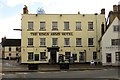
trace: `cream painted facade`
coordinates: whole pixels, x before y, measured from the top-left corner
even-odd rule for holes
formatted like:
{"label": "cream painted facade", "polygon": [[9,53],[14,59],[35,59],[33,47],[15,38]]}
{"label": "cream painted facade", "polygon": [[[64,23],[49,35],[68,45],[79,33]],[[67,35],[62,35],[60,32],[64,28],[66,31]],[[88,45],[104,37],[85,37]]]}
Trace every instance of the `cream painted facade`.
{"label": "cream painted facade", "polygon": [[[7,46],[3,47],[3,53],[4,57],[2,58],[7,59],[15,59],[20,56],[20,54],[19,50],[16,50],[16,48],[20,49],[20,46]],[[11,47],[11,51],[10,49]]]}
{"label": "cream painted facade", "polygon": [[[102,64],[105,65],[120,65],[120,45],[119,47],[120,41],[120,34],[119,36],[120,32],[120,20],[116,17],[111,24],[105,33],[102,38],[101,44],[102,50],[101,49],[102,57]],[[114,39],[119,39],[118,43],[115,43],[115,46],[114,43],[111,41]],[[115,26],[119,26],[119,28],[114,28]]]}
{"label": "cream painted facade", "polygon": [[[65,56],[67,54],[66,52],[70,53],[71,58],[74,55],[72,54],[76,54],[75,61],[73,61],[78,63],[83,62],[91,62],[89,61],[93,60],[93,53],[95,53],[97,57],[96,57],[95,61],[99,61],[101,60],[100,56],[99,47],[98,41],[101,36],[101,24],[105,24],[105,14],[97,14],[99,15],[91,14],[22,14],[21,27],[22,31],[21,32],[21,63],[50,63],[48,62],[52,59],[50,58],[54,58],[55,62],[58,63],[59,61],[59,56],[61,53],[64,57],[64,61],[66,59]],[[45,46],[43,47],[40,46],[40,38],[45,38]],[[52,30],[52,22],[57,22],[57,26],[58,30]],[[40,30],[40,22],[45,22],[45,30]],[[68,22],[69,26],[69,30],[64,30],[64,22]],[[80,30],[76,30],[76,22],[80,22],[81,24],[81,28]],[[76,45],[76,38],[81,38],[81,45],[77,46]],[[28,43],[28,38],[32,38],[33,39],[33,43],[32,46],[29,46]],[[93,24],[93,29],[89,30],[88,27],[88,22],[92,22]],[[93,38],[93,45],[88,45],[88,38]],[[28,30],[28,23],[31,22],[33,23],[33,28],[30,30]],[[53,45],[52,42],[52,38],[57,38],[57,45]],[[65,38],[69,38],[69,46],[65,46]],[[43,60],[41,60],[41,56],[40,52],[44,52],[45,54],[45,59]],[[36,53],[39,59],[35,60],[35,57]],[[80,59],[81,56],[82,54],[84,59]],[[28,53],[32,53],[31,55],[32,57],[29,56]],[[33,60],[29,60],[28,58],[33,58],[31,59]],[[55,54],[52,54],[53,53]],[[56,56],[53,56],[54,55]]]}

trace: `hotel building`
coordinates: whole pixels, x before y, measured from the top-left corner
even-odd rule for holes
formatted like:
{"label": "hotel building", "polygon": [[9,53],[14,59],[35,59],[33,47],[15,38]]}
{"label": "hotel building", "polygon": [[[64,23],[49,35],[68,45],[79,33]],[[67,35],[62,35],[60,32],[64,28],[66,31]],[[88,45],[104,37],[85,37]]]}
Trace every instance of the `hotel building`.
{"label": "hotel building", "polygon": [[99,49],[99,45],[98,41],[100,38],[102,34],[102,29],[100,28],[105,28],[106,21],[105,20],[105,9],[102,9],[100,14],[79,14],[81,13],[75,14],[30,14],[29,15],[27,6],[26,5],[23,9],[23,12],[21,22],[21,30],[22,28],[21,35],[21,63],[31,64],[48,63],[58,63],[59,61],[59,59],[65,60],[69,60],[71,57],[75,63],[81,63],[90,62],[91,60],[98,61],[98,63],[101,59],[101,55]]}

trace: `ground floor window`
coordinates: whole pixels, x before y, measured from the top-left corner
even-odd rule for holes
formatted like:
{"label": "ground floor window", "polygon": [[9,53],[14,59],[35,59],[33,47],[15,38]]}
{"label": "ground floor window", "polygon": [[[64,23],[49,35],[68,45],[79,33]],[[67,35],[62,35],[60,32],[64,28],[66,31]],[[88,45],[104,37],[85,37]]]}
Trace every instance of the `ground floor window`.
{"label": "ground floor window", "polygon": [[46,52],[40,52],[40,60],[45,60],[46,58]]}
{"label": "ground floor window", "polygon": [[35,53],[31,52],[28,52],[28,60],[33,60],[33,54]]}
{"label": "ground floor window", "polygon": [[116,61],[120,61],[120,52],[116,52]]}
{"label": "ground floor window", "polygon": [[77,60],[77,54],[72,54],[73,60]]}
{"label": "ground floor window", "polygon": [[97,58],[97,53],[95,52],[93,52],[93,60],[96,60]]}
{"label": "ground floor window", "polygon": [[70,58],[70,52],[65,52],[65,59],[69,60]]}
{"label": "ground floor window", "polygon": [[79,52],[79,56],[80,54],[79,59],[80,61],[84,61],[85,59],[85,53],[83,52]]}

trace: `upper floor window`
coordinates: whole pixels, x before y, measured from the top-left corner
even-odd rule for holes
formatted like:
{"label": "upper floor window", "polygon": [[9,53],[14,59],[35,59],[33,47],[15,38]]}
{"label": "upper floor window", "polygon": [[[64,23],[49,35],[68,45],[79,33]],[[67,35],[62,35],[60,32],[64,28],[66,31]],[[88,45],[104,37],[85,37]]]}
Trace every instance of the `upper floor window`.
{"label": "upper floor window", "polygon": [[16,47],[16,51],[19,51],[19,49],[20,48]]}
{"label": "upper floor window", "polygon": [[70,46],[70,38],[64,38],[64,46]]}
{"label": "upper floor window", "polygon": [[120,39],[111,39],[111,43],[113,46],[120,45]]}
{"label": "upper floor window", "polygon": [[11,51],[11,47],[9,47],[9,51]]}
{"label": "upper floor window", "polygon": [[81,46],[81,38],[76,38],[76,46]]}
{"label": "upper floor window", "polygon": [[28,60],[34,60],[33,56],[33,52],[28,52]]}
{"label": "upper floor window", "polygon": [[77,31],[81,30],[81,22],[76,22],[76,29]]}
{"label": "upper floor window", "polygon": [[113,28],[114,31],[116,32],[120,32],[120,25],[114,25]]}
{"label": "upper floor window", "polygon": [[93,22],[88,22],[88,30],[93,30]]}
{"label": "upper floor window", "polygon": [[58,38],[52,38],[52,44],[53,46],[57,46],[58,44]]}
{"label": "upper floor window", "polygon": [[33,38],[28,38],[28,46],[33,46]]}
{"label": "upper floor window", "polygon": [[28,22],[28,30],[33,30],[33,22],[31,21],[32,22]]}
{"label": "upper floor window", "polygon": [[91,45],[93,46],[93,38],[88,38],[88,46],[92,46]]}
{"label": "upper floor window", "polygon": [[56,22],[52,22],[52,30],[58,30],[58,23]]}
{"label": "upper floor window", "polygon": [[40,30],[45,30],[45,22],[40,22]]}
{"label": "upper floor window", "polygon": [[69,22],[64,22],[64,30],[70,30],[69,27]]}
{"label": "upper floor window", "polygon": [[40,38],[40,46],[46,46],[46,38]]}

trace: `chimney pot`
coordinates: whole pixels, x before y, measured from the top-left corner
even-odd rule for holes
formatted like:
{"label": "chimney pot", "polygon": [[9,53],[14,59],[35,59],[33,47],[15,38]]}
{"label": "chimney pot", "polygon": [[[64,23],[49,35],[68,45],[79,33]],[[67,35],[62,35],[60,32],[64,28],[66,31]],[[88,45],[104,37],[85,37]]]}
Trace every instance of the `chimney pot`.
{"label": "chimney pot", "polygon": [[105,9],[103,9],[105,8],[101,9],[101,14],[105,14]]}
{"label": "chimney pot", "polygon": [[113,5],[113,11],[116,12],[117,12],[117,5]]}
{"label": "chimney pot", "polygon": [[28,14],[28,10],[26,5],[24,5],[23,12],[23,14]]}
{"label": "chimney pot", "polygon": [[118,12],[120,12],[120,3],[118,6]]}

